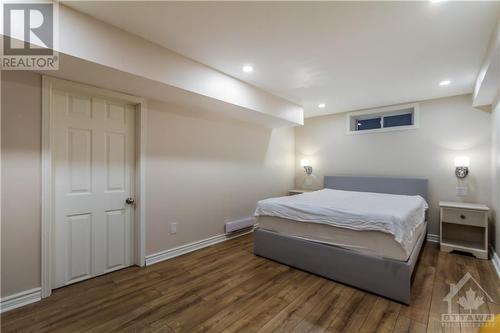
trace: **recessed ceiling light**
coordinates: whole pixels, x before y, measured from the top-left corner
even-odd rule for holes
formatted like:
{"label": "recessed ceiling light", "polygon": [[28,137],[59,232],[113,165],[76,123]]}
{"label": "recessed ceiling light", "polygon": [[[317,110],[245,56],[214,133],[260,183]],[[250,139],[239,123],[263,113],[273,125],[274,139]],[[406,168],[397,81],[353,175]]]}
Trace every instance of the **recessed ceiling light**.
{"label": "recessed ceiling light", "polygon": [[250,65],[244,65],[242,68],[242,69],[245,73],[249,73],[253,71],[253,67]]}
{"label": "recessed ceiling light", "polygon": [[439,85],[442,86],[446,86],[450,84],[452,82],[449,80],[444,80],[440,82]]}
{"label": "recessed ceiling light", "polygon": [[326,106],[326,104],[324,103],[320,103],[319,105],[318,103],[318,108],[325,108]]}

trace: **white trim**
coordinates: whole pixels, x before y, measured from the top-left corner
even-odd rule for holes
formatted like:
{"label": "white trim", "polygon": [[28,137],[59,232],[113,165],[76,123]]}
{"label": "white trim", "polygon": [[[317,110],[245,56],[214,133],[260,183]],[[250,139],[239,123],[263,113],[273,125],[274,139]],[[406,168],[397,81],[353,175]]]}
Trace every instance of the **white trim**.
{"label": "white trim", "polygon": [[41,300],[41,288],[34,288],[29,290],[23,291],[0,299],[0,313],[2,313],[24,306]]}
{"label": "white trim", "polygon": [[135,223],[137,227],[136,232],[136,253],[134,263],[139,266],[144,266],[145,262],[145,203],[146,199],[145,192],[146,139],[147,135],[147,109],[145,100],[142,98],[108,90],[42,75],[42,195],[41,248],[41,298],[50,296],[52,288],[52,236],[53,206],[52,153],[51,130],[51,95],[54,88],[77,91],[95,96],[99,96],[135,104],[137,113],[136,132],[136,160],[136,190],[137,202]]}
{"label": "white trim", "polygon": [[[367,134],[374,133],[380,133],[397,131],[419,129],[419,103],[411,103],[407,104],[397,105],[380,108],[349,112],[346,113],[346,134],[349,135]],[[406,126],[386,127],[381,128],[377,129],[357,131],[351,129],[351,124],[352,117],[356,116],[371,115],[375,115],[379,114],[383,116],[384,115],[395,115],[399,113],[396,111],[413,108],[413,125]]]}
{"label": "white trim", "polygon": [[250,228],[252,229],[244,231],[243,232],[227,234],[222,234],[184,245],[152,254],[146,256],[146,266],[154,264],[191,252],[228,240],[236,238],[253,232],[254,228]]}
{"label": "white trim", "polygon": [[[2,185],[2,166],[1,149],[2,145],[1,144],[1,140],[2,134],[1,136],[1,131],[2,125],[1,127],[2,111],[2,107],[0,107],[0,196],[4,195],[3,194],[1,189],[3,188]],[[0,200],[0,217],[3,216],[2,213],[2,200]],[[1,79],[2,73],[1,75],[2,70],[1,72],[0,70],[0,87],[2,83]],[[2,105],[1,100],[2,99],[1,92],[0,94],[0,106]],[[1,312],[1,306],[0,308],[0,314]],[[0,305],[1,303],[1,298],[0,300]],[[1,226],[0,229],[1,231]],[[1,221],[1,217],[0,219]]]}
{"label": "white trim", "polygon": [[496,272],[498,277],[500,278],[500,259],[496,252],[490,244],[489,248],[490,250],[491,260]]}
{"label": "white trim", "polygon": [[439,243],[440,241],[440,236],[436,234],[429,234],[428,232],[426,239],[429,242]]}
{"label": "white trim", "polygon": [[145,100],[143,102],[137,105],[136,132],[136,146],[138,149],[136,167],[136,191],[137,201],[136,220],[141,222],[136,224],[136,264],[141,267],[145,265],[146,249],[146,185],[146,155],[147,133],[147,106]]}
{"label": "white trim", "polygon": [[50,118],[50,109],[52,85],[52,80],[46,76],[42,76],[42,163],[41,168],[42,172],[41,211],[41,297],[44,298],[50,296],[52,283],[51,284],[52,250],[52,213],[53,209],[52,194],[52,161],[50,133],[51,133]]}

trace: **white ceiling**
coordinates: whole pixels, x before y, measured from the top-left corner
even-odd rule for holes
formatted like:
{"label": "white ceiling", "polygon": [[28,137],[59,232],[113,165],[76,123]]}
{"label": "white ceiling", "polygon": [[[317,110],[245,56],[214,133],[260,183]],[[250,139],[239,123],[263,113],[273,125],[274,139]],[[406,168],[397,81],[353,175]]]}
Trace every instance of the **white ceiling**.
{"label": "white ceiling", "polygon": [[[273,2],[120,2],[65,2],[66,5],[130,32],[301,105],[305,108],[306,117],[454,95],[471,92],[498,16],[498,2],[428,2]],[[242,73],[241,66],[248,63],[253,65],[254,73]],[[439,81],[450,79],[453,84],[443,87],[439,86]],[[318,109],[317,103],[327,103],[327,108]]]}

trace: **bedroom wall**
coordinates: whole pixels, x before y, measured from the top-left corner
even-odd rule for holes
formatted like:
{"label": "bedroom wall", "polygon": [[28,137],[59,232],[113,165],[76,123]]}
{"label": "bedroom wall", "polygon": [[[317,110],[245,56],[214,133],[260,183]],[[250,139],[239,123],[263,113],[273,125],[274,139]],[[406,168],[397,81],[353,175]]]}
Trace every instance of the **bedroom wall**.
{"label": "bedroom wall", "polygon": [[[213,236],[223,234],[224,220],[251,216],[258,199],[284,194],[294,183],[294,128],[270,129],[194,111],[187,110],[153,101],[149,101],[146,185],[146,233],[147,255]],[[1,298],[40,286],[40,267],[41,119],[41,76],[27,71],[16,72],[2,72],[1,85],[1,120],[2,130],[1,153],[2,173],[1,196]],[[170,222],[177,222],[177,235],[170,235],[169,227]]]}
{"label": "bedroom wall", "polygon": [[1,212],[1,297],[40,286],[40,262],[41,174],[41,79],[40,75],[29,72],[18,72],[4,71],[1,75]]}
{"label": "bedroom wall", "polygon": [[[294,128],[270,129],[188,110],[156,102],[148,102],[148,114],[147,205],[146,209],[147,229],[147,254],[153,253],[224,233],[224,221],[252,216],[255,208],[256,201],[263,198],[283,195],[294,185]],[[177,221],[177,234],[169,235],[169,224]]]}
{"label": "bedroom wall", "polygon": [[500,253],[500,180],[500,93],[499,93],[493,106],[492,117],[492,130],[493,134],[492,138],[492,204],[494,212],[494,217],[495,223],[493,231],[491,234],[495,236],[495,250],[498,256]]}
{"label": "bedroom wall", "polygon": [[[471,95],[465,95],[420,102],[420,127],[414,130],[398,131],[380,133],[352,135],[346,135],[346,114],[338,114],[305,119],[305,126],[295,128],[296,152],[296,186],[301,187],[304,183],[304,173],[299,164],[300,159],[307,158],[311,161],[314,171],[310,180],[313,188],[322,188],[324,175],[360,175],[410,177],[425,178],[429,179],[429,234],[439,234],[439,218],[438,201],[443,200],[479,202],[491,205],[491,113],[471,108]],[[454,174],[454,158],[458,155],[470,156],[471,162],[470,173],[465,182],[468,188],[468,195],[464,197],[456,197],[457,179]]]}

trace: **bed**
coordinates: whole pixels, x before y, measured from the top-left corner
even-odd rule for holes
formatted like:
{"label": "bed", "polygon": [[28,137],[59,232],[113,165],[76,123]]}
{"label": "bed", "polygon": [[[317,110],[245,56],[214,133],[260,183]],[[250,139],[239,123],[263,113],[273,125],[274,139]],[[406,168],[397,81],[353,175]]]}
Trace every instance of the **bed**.
{"label": "bed", "polygon": [[254,242],[254,254],[392,299],[409,305],[411,297],[410,291],[412,274],[425,238],[427,225],[425,215],[428,181],[424,179],[364,177],[326,176],[324,182],[325,190],[290,197],[276,198],[260,201],[257,206],[256,213],[258,226],[255,231]]}

